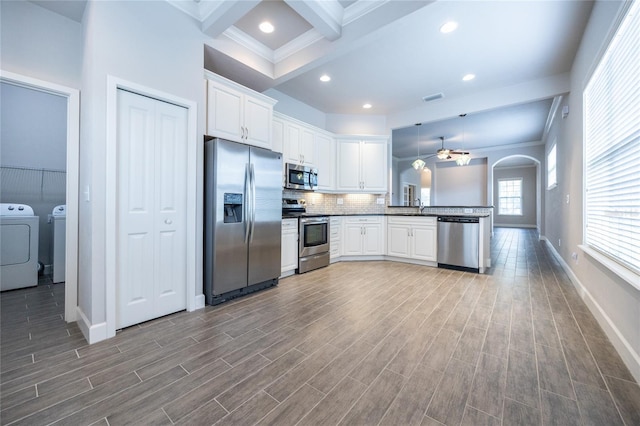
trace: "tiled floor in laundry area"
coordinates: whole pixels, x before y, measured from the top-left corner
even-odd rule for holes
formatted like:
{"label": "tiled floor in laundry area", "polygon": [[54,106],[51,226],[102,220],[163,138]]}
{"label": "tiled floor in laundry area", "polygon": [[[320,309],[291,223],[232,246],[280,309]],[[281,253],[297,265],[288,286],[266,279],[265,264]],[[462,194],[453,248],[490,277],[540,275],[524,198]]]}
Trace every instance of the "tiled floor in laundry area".
{"label": "tiled floor in laundry area", "polygon": [[88,347],[76,325],[63,322],[64,286],[43,283],[36,288],[1,293],[1,424],[39,425],[57,422],[64,425],[170,424],[375,425],[508,425],[529,424],[640,425],[640,389],[555,260],[532,230],[497,229],[492,244],[494,265],[489,274],[480,275],[392,262],[345,262],[305,274],[282,279],[278,287],[218,306],[189,313],[183,312],[120,331],[116,337]]}

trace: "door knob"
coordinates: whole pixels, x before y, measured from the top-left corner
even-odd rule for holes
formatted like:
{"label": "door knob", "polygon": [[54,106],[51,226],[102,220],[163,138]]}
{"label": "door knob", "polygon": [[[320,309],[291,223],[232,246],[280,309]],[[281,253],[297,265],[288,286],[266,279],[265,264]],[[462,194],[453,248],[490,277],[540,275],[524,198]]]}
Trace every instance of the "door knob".
{"label": "door knob", "polygon": [[172,224],[172,220],[168,219],[167,219],[163,222],[168,225]]}

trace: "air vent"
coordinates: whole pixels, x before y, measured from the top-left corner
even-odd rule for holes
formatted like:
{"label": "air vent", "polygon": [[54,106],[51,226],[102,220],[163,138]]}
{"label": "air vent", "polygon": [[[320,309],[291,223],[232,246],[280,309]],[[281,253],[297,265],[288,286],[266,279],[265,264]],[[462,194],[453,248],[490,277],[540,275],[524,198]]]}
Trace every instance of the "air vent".
{"label": "air vent", "polygon": [[422,98],[423,101],[426,102],[430,102],[435,100],[440,99],[444,97],[444,95],[441,91],[440,93],[432,94],[433,95],[428,95]]}

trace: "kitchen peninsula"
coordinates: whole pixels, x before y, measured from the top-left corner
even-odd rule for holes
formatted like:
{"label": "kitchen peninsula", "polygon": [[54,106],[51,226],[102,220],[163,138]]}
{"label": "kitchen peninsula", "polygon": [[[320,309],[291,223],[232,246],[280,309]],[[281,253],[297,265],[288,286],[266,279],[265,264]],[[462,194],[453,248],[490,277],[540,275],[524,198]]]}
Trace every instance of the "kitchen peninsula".
{"label": "kitchen peninsula", "polygon": [[[367,194],[327,194],[308,192],[284,191],[284,198],[304,199],[307,216],[323,215],[330,217],[330,243],[331,263],[344,261],[383,260],[394,261],[438,267],[438,217],[449,216],[478,218],[479,226],[477,240],[478,273],[484,273],[491,265],[490,248],[492,206],[433,206],[420,208],[416,207],[391,207],[379,201],[385,201],[385,195]],[[286,245],[292,245],[291,229],[287,233],[283,227],[283,252],[282,277],[293,274],[295,262],[290,259],[285,263],[285,253],[291,254],[296,250]]]}

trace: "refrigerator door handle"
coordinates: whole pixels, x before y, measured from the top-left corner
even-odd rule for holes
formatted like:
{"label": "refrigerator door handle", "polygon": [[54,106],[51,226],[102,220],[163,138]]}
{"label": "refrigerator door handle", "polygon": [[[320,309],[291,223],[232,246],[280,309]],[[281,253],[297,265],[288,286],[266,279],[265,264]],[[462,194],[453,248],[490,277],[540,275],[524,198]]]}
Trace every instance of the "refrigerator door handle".
{"label": "refrigerator door handle", "polygon": [[251,178],[249,170],[249,163],[245,164],[245,169],[244,198],[244,217],[245,235],[244,240],[245,244],[249,242],[250,224],[250,218],[251,208],[249,204],[250,180]]}
{"label": "refrigerator door handle", "polygon": [[255,173],[254,164],[250,162],[250,167],[249,171],[250,177],[251,206],[251,226],[250,237],[249,241],[252,241],[255,227],[256,202],[256,192]]}

